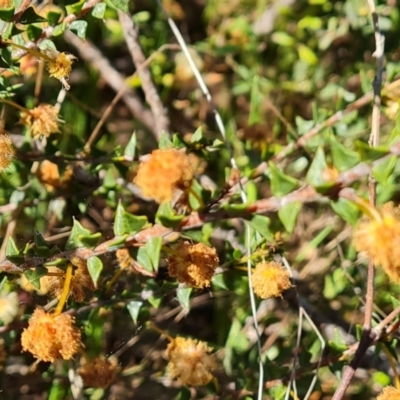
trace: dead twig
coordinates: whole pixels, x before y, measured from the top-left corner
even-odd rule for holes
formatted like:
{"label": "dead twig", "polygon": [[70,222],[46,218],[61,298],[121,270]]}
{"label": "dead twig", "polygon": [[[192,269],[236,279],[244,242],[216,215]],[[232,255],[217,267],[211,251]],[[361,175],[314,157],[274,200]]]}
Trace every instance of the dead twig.
{"label": "dead twig", "polygon": [[156,88],[153,82],[149,69],[147,68],[145,55],[144,55],[139,42],[139,37],[138,30],[133,21],[131,16],[120,11],[118,11],[119,18],[124,34],[127,45],[133,61],[137,69],[137,73],[141,81],[142,88],[153,115],[155,127],[155,133],[158,139],[160,139],[163,132],[168,132],[170,123],[165,109],[162,103]]}
{"label": "dead twig", "polygon": [[122,98],[134,117],[155,135],[156,139],[157,138],[154,120],[151,112],[145,108],[133,90],[127,86],[124,79],[118,71],[113,68],[109,62],[93,44],[88,41],[84,41],[70,31],[65,31],[64,36],[65,40],[76,48],[81,58],[92,65],[96,69],[100,72],[103,78],[111,88],[117,92],[123,87],[125,88]]}

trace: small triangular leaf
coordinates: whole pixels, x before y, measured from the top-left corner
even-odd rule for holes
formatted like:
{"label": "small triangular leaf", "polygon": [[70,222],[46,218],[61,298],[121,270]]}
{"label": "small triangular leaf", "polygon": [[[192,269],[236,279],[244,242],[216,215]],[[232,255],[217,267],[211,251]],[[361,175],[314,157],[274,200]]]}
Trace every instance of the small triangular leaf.
{"label": "small triangular leaf", "polygon": [[335,168],[342,172],[351,168],[360,162],[360,157],[358,153],[352,150],[348,149],[339,141],[337,139],[335,135],[331,134],[329,138],[331,149],[332,154],[333,164]]}
{"label": "small triangular leaf", "polygon": [[143,304],[143,302],[139,301],[130,301],[126,306],[135,324],[137,324],[137,321],[140,310]]}
{"label": "small triangular leaf", "polygon": [[140,247],[137,254],[137,262],[146,270],[150,272],[157,272],[159,264],[160,259],[160,255],[162,243],[162,237],[153,237],[146,242],[145,246]]}
{"label": "small triangular leaf", "polygon": [[36,268],[32,270],[28,270],[24,272],[24,275],[28,281],[30,283],[38,290],[40,290],[40,278],[46,275],[48,271],[46,267],[41,266],[37,266]]}
{"label": "small triangular leaf", "polygon": [[327,170],[327,165],[323,148],[319,147],[315,155],[312,163],[307,173],[306,180],[309,184],[315,187],[322,186],[327,183],[323,178],[323,171]]}
{"label": "small triangular leaf", "polygon": [[295,226],[298,214],[301,209],[303,203],[299,202],[294,202],[285,205],[279,209],[278,214],[279,218],[284,226],[287,232],[292,233]]}
{"label": "small triangular leaf", "polygon": [[271,191],[274,196],[281,197],[289,193],[298,187],[298,182],[296,179],[289,176],[285,174],[280,170],[277,167],[274,163],[270,162],[269,165],[270,169]]}
{"label": "small triangular leaf", "polygon": [[90,275],[95,286],[96,287],[97,287],[97,283],[100,276],[101,272],[103,269],[103,264],[99,257],[93,256],[88,258],[87,263],[88,271]]}
{"label": "small triangular leaf", "polygon": [[181,306],[186,313],[190,310],[190,296],[192,292],[192,288],[188,287],[180,287],[178,288],[177,289],[177,297]]}
{"label": "small triangular leaf", "polygon": [[131,235],[136,233],[140,231],[148,222],[147,217],[143,216],[136,216],[125,211],[120,202],[117,207],[114,224],[114,234],[117,236],[121,236],[125,234]]}

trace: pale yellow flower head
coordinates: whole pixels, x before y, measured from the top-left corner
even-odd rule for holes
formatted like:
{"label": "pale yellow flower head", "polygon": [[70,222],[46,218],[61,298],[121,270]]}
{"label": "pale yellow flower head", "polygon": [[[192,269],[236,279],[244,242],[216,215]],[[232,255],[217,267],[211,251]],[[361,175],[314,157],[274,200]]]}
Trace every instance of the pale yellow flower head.
{"label": "pale yellow flower head", "polygon": [[2,290],[0,293],[0,320],[5,325],[9,324],[15,318],[18,313],[19,309],[19,303],[18,296],[16,292],[9,292]]}
{"label": "pale yellow flower head", "polygon": [[167,367],[167,371],[170,376],[179,380],[181,384],[191,386],[199,386],[208,384],[213,378],[212,372],[216,369],[215,355],[209,354],[213,349],[208,347],[206,343],[196,340],[177,337],[171,341],[167,348],[166,353],[169,363]]}
{"label": "pale yellow flower head", "polygon": [[275,262],[270,262],[266,263],[264,262],[256,265],[255,269],[252,273],[251,283],[255,294],[264,299],[272,297],[281,297],[283,291],[289,289],[292,285],[290,281],[290,274],[288,270],[279,263]]}
{"label": "pale yellow flower head", "polygon": [[50,134],[59,132],[59,128],[58,125],[59,121],[58,116],[58,109],[52,105],[46,104],[42,104],[28,111],[21,112],[21,123],[31,130],[32,135],[35,139],[43,136],[46,137],[50,136]]}
{"label": "pale yellow flower head", "polygon": [[400,227],[399,210],[395,208],[392,203],[387,203],[379,213],[372,215],[372,219],[362,220],[354,230],[353,235],[353,242],[357,251],[365,253],[372,261],[376,266],[380,266],[393,281],[399,283],[400,279]]}
{"label": "pale yellow flower head", "polygon": [[54,54],[48,62],[47,60],[47,68],[51,77],[58,79],[66,90],[70,90],[70,86],[67,81],[70,74],[72,67],[72,63],[76,58],[75,56],[62,52]]}

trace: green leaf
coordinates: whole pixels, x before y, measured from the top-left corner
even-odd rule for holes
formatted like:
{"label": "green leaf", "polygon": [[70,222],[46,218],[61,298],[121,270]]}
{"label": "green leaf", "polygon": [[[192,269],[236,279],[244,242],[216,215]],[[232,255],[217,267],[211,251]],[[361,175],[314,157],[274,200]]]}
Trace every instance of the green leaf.
{"label": "green leaf", "polygon": [[86,32],[88,24],[87,21],[81,20],[75,20],[69,25],[69,29],[76,32],[77,36],[81,38],[81,39],[85,39],[86,37]]}
{"label": "green leaf", "polygon": [[290,47],[294,46],[295,42],[295,39],[286,32],[282,31],[278,31],[273,33],[272,32],[271,38],[272,42],[273,42],[280,46],[285,47]]}
{"label": "green leaf", "polygon": [[2,280],[1,278],[0,287],[0,292],[2,291],[4,286],[8,281],[8,280],[7,276],[4,276]]}
{"label": "green leaf", "polygon": [[90,230],[84,228],[74,217],[73,228],[69,237],[67,240],[65,248],[67,250],[71,250],[82,247],[92,248],[97,244],[98,240],[101,236],[101,233],[91,234]]}
{"label": "green leaf", "polygon": [[292,233],[295,226],[298,214],[301,209],[303,203],[299,202],[292,202],[294,203],[287,204],[280,208],[278,212],[279,219],[280,219],[285,228],[288,233]]}
{"label": "green leaf", "polygon": [[180,304],[184,311],[187,312],[190,310],[190,296],[192,292],[192,288],[188,287],[180,287],[178,288],[177,289],[177,297]]}
{"label": "green leaf", "polygon": [[296,179],[289,176],[285,174],[280,170],[277,167],[273,162],[269,162],[270,173],[271,187],[271,191],[274,196],[281,197],[289,193],[298,187],[298,182]]}
{"label": "green leaf", "polygon": [[386,148],[381,146],[377,147],[372,147],[365,143],[358,140],[357,139],[354,143],[354,144],[360,157],[362,161],[374,161],[380,158],[381,158],[389,153],[389,150]]}
{"label": "green leaf", "polygon": [[[136,132],[133,132],[129,141],[126,147],[125,148],[124,155],[126,160],[129,161],[133,161],[135,157],[136,150],[137,140]],[[105,3],[101,3],[99,4],[103,4]]]}
{"label": "green leaf", "polygon": [[310,65],[316,65],[319,61],[319,60],[315,53],[312,49],[307,46],[303,44],[299,44],[298,47],[298,52],[300,60],[301,60]]}
{"label": "green leaf", "polygon": [[166,132],[162,132],[158,145],[159,149],[169,149],[173,148],[173,145],[170,139],[168,134]]}
{"label": "green leaf", "polygon": [[0,8],[0,20],[9,22],[13,18],[15,9],[14,7],[9,7],[11,8]]}
{"label": "green leaf", "polygon": [[53,33],[53,37],[56,37],[62,35],[66,29],[66,25],[63,21],[63,23],[59,24],[54,28]]}
{"label": "green leaf", "polygon": [[7,258],[11,256],[18,256],[20,253],[12,237],[10,237],[7,241],[6,247],[5,254]]}
{"label": "green leaf", "polygon": [[140,310],[143,305],[143,302],[139,301],[130,301],[126,306],[135,324],[137,324],[137,321]]}
{"label": "green leaf", "polygon": [[140,247],[137,254],[137,262],[146,270],[150,272],[157,272],[159,264],[160,259],[160,255],[162,243],[162,237],[153,237],[146,242],[145,246]]}
{"label": "green leaf", "polygon": [[88,271],[90,275],[95,286],[96,287],[97,287],[97,283],[100,276],[101,272],[103,269],[103,264],[101,260],[97,256],[93,256],[88,258],[87,263]]}
{"label": "green leaf", "polygon": [[102,2],[97,4],[96,5],[92,11],[92,15],[94,18],[103,19],[106,8],[106,3]]}
{"label": "green leaf", "polygon": [[307,173],[306,177],[306,181],[311,185],[315,187],[321,186],[327,183],[323,178],[323,171],[327,169],[327,165],[323,148],[319,147],[315,155],[312,163]]}
{"label": "green leaf", "polygon": [[190,139],[190,143],[194,144],[198,143],[202,143],[204,140],[203,131],[201,126],[200,125],[192,135]]}
{"label": "green leaf", "polygon": [[340,198],[337,202],[332,201],[331,203],[331,207],[335,212],[337,214],[351,225],[353,226],[357,223],[360,213],[360,212],[357,206],[353,203],[346,199]]}
{"label": "green leaf", "polygon": [[46,275],[48,271],[46,267],[41,266],[37,266],[36,268],[32,270],[28,270],[24,272],[24,275],[30,284],[31,283],[36,289],[40,290],[40,278]]}
{"label": "green leaf", "polygon": [[208,203],[211,197],[211,192],[204,189],[197,180],[194,180],[190,188],[189,197],[189,203],[192,210],[196,211],[205,207],[203,205]]}
{"label": "green leaf", "polygon": [[192,398],[192,394],[190,390],[188,388],[184,387],[180,389],[178,394],[177,395],[174,399],[175,400],[189,400]]}
{"label": "green leaf", "polygon": [[179,225],[179,223],[183,220],[185,216],[176,214],[174,210],[172,209],[171,205],[168,201],[167,203],[162,203],[159,207],[156,214],[156,218],[155,219],[157,224],[163,225],[165,227],[169,227],[173,228]]}
{"label": "green leaf", "polygon": [[244,332],[243,331],[240,322],[235,319],[232,322],[231,328],[227,338],[226,345],[228,348],[236,350],[239,354],[245,352],[248,348],[248,339]]}
{"label": "green leaf", "polygon": [[114,225],[114,233],[117,237],[126,234],[132,235],[142,230],[142,229],[148,222],[146,216],[136,216],[125,211],[120,202],[117,207],[115,216]]}
{"label": "green leaf", "polygon": [[386,185],[389,183],[388,181],[391,177],[397,162],[397,157],[393,155],[383,160],[375,165],[374,166],[372,170],[373,178],[374,176],[375,180],[384,185]]}
{"label": "green leaf", "polygon": [[323,292],[324,297],[328,300],[332,300],[344,291],[348,284],[348,281],[344,275],[344,269],[338,268],[331,274],[325,275],[325,282]]}
{"label": "green leaf", "polygon": [[33,7],[28,7],[23,13],[20,17],[19,19],[19,23],[26,25],[41,22],[46,22],[47,20],[48,19],[44,18],[36,13]]}
{"label": "green leaf", "polygon": [[331,340],[328,342],[330,347],[337,351],[341,353],[346,350],[347,350],[348,346],[348,345],[340,333],[340,331],[336,328],[334,328],[334,335],[333,340]]}
{"label": "green leaf", "polygon": [[46,14],[47,20],[50,26],[56,26],[58,23],[62,14],[59,12],[51,11]]}
{"label": "green leaf", "polygon": [[129,0],[110,0],[110,3],[115,7],[126,13],[128,13],[129,9]]}
{"label": "green leaf", "polygon": [[249,126],[257,124],[263,121],[264,116],[262,109],[262,104],[264,100],[264,95],[260,94],[259,83],[260,78],[258,74],[254,74],[252,82],[252,86],[250,96],[250,109],[248,121]]}
{"label": "green leaf", "polygon": [[332,154],[333,164],[338,170],[342,172],[351,168],[360,162],[360,157],[358,153],[352,150],[346,148],[342,143],[338,141],[335,135],[331,134],[329,138],[331,149]]}
{"label": "green leaf", "polygon": [[270,223],[270,219],[268,217],[260,215],[254,215],[251,221],[246,221],[253,229],[259,233],[268,240],[271,241],[273,240],[273,235],[270,230],[269,227]]}
{"label": "green leaf", "polygon": [[31,24],[27,27],[26,32],[29,39],[29,40],[34,41],[36,41],[41,36],[43,32],[41,28]]}
{"label": "green leaf", "polygon": [[6,47],[0,50],[0,67],[5,68],[12,67],[13,65],[12,56],[12,52],[10,47]]}
{"label": "green leaf", "polygon": [[[224,275],[225,274],[217,274],[212,277],[212,286],[223,290],[229,290],[225,282]],[[242,254],[239,250],[240,255],[242,255]],[[235,259],[239,259],[241,257],[239,257]]]}

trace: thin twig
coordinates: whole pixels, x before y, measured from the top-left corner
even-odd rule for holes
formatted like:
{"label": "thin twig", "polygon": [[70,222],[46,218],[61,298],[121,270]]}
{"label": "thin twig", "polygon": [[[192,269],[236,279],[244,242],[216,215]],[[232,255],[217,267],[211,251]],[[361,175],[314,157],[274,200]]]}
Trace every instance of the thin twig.
{"label": "thin twig", "polygon": [[[346,390],[350,383],[366,352],[376,338],[376,334],[371,328],[372,322],[374,291],[374,284],[375,268],[371,259],[368,264],[365,310],[363,329],[360,342],[353,360],[344,372],[343,377],[331,400],[340,400],[345,396]],[[376,148],[379,144],[381,109],[381,99],[384,52],[384,37],[381,33],[379,27],[379,19],[374,0],[368,0],[369,7],[373,23],[376,49],[374,53],[376,60],[376,75],[373,84],[373,103],[371,132],[369,140],[369,145]],[[376,201],[376,182],[370,172],[369,181],[369,200],[371,205],[375,207]]]}
{"label": "thin twig", "polygon": [[[122,96],[127,86],[123,85],[120,89],[101,117],[88,140],[85,145],[84,149],[87,154],[90,152],[90,148],[93,143],[96,139],[102,127],[105,122],[118,101]],[[135,72],[130,78],[136,76],[141,69],[147,67],[156,56],[160,53],[165,50],[177,49],[180,46],[166,44],[163,45],[156,51],[149,56],[142,65],[139,66]]]}
{"label": "thin twig", "polygon": [[140,77],[142,88],[153,115],[155,122],[155,132],[159,140],[163,132],[168,133],[170,122],[153,81],[149,70],[146,66],[146,59],[139,42],[139,36],[138,31],[130,15],[126,14],[121,11],[118,11],[119,18],[124,34],[127,45],[133,61],[137,69],[138,76]]}
{"label": "thin twig", "polygon": [[124,79],[119,72],[114,69],[109,62],[94,45],[87,40],[85,41],[81,39],[70,31],[65,31],[64,36],[65,40],[72,45],[78,50],[80,57],[90,64],[101,73],[102,77],[112,89],[118,92],[122,86],[126,87],[122,97],[125,103],[135,118],[150,130],[157,138],[153,117],[150,111],[145,108],[142,103],[132,89],[127,86]]}
{"label": "thin twig", "polygon": [[[169,25],[175,37],[182,49],[199,86],[213,113],[216,124],[228,150],[230,155],[230,162],[233,170],[239,171],[234,155],[232,147],[227,138],[225,127],[221,116],[216,106],[200,72],[195,63],[186,43],[174,21],[169,15],[163,6],[161,0],[156,1],[166,17]],[[245,232],[247,256],[248,256],[247,268],[249,295],[254,328],[256,334],[257,342],[259,373],[258,390],[257,399],[261,400],[263,396],[264,369],[262,357],[262,349],[260,333],[257,318],[257,312],[255,296],[252,286],[252,281],[251,246],[252,229],[249,224],[245,224]],[[242,203],[247,204],[247,196],[243,186],[239,178],[239,186]]]}

